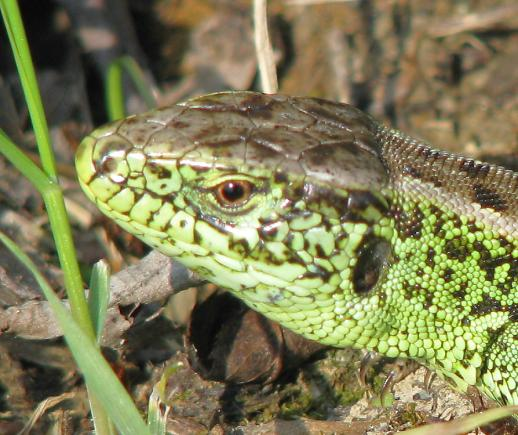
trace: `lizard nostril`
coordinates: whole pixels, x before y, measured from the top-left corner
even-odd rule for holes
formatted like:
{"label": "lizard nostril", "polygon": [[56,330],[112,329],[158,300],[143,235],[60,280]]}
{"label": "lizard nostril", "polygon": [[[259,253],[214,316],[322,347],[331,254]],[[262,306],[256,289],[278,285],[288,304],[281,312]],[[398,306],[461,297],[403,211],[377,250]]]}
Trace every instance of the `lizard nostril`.
{"label": "lizard nostril", "polygon": [[113,183],[121,183],[125,182],[128,176],[129,170],[127,162],[125,158],[125,154],[118,151],[107,151],[95,164],[97,176],[109,178]]}
{"label": "lizard nostril", "polygon": [[101,161],[99,172],[102,174],[109,174],[113,172],[117,169],[117,161],[112,156],[106,155]]}

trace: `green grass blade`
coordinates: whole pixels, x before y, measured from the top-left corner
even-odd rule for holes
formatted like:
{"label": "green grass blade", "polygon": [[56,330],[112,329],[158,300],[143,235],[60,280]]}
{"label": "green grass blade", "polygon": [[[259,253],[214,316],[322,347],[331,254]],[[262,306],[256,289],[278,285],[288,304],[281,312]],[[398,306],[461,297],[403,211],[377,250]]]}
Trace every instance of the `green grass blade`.
{"label": "green grass blade", "polygon": [[[90,282],[90,290],[88,300],[88,306],[91,319],[98,344],[101,342],[103,329],[109,303],[109,265],[103,260],[101,260],[93,266]],[[116,435],[114,426],[106,411],[95,395],[89,392],[90,404],[96,435]]]}
{"label": "green grass blade", "polygon": [[89,389],[107,412],[121,434],[128,435],[148,435],[149,432],[146,425],[142,419],[131,398],[119,381],[104,358],[100,354],[96,345],[93,341],[74,320],[70,314],[63,306],[46,280],[39,272],[33,262],[17,247],[15,243],[4,234],[0,232],[0,239],[6,246],[28,269],[34,276],[50,304],[63,331],[68,345],[84,377]]}
{"label": "green grass blade", "polygon": [[9,38],[28,108],[35,135],[44,172],[53,180],[57,181],[57,173],[55,161],[52,150],[49,132],[34,69],[18,4],[16,0],[2,0],[0,3],[0,8]]}
{"label": "green grass blade", "polygon": [[167,418],[170,408],[169,406],[165,406],[161,400],[159,394],[156,390],[156,385],[149,398],[148,405],[148,426],[149,430],[152,435],[166,435]]}
{"label": "green grass blade", "polygon": [[153,390],[148,403],[148,425],[150,432],[154,435],[165,435],[167,428],[167,417],[171,409],[171,408],[167,403],[166,390],[168,379],[183,366],[183,362],[178,362],[167,367],[163,372],[159,381],[154,385]]}
{"label": "green grass blade", "polygon": [[[61,191],[57,183],[57,176],[53,151],[50,142],[50,138],[32,61],[27,43],[27,39],[16,0],[1,0],[0,8],[9,38],[27,103],[43,167],[43,172],[24,155],[8,138],[4,133],[0,134],[0,151],[29,179],[42,195],[46,206],[61,265],[64,273],[64,280],[73,315],[86,332],[93,337],[93,330],[89,317],[87,305],[83,290],[82,280],[74,249],[70,227],[67,216]],[[46,180],[42,173],[46,175]]]}
{"label": "green grass blade", "polygon": [[5,133],[3,130],[0,130],[0,152],[21,172],[24,177],[28,179],[35,188],[41,193],[52,185],[52,183],[45,173],[30,159],[17,147]]}
{"label": "green grass blade", "polygon": [[111,63],[107,73],[105,94],[106,96],[106,103],[110,120],[120,119],[126,116],[122,79],[122,73],[126,72],[130,78],[149,109],[156,107],[156,101],[153,95],[150,91],[145,79],[144,74],[134,59],[128,56],[124,56]]}
{"label": "green grass blade", "polygon": [[64,273],[64,281],[73,316],[89,336],[94,338],[95,336],[89,313],[87,302],[84,293],[82,279],[75,251],[72,234],[67,215],[63,197],[61,190],[56,184],[54,188],[43,191],[43,200],[44,200],[61,267]]}
{"label": "green grass blade", "polygon": [[90,291],[88,299],[88,304],[90,316],[98,343],[100,343],[110,298],[109,287],[110,272],[108,264],[103,259],[94,265],[90,281]]}
{"label": "green grass blade", "polygon": [[[6,236],[0,235],[0,238],[31,271],[35,276],[53,309],[78,366],[82,370],[88,391],[96,432],[101,435],[111,435],[115,433],[110,417],[122,434],[145,434],[149,433],[130,397],[98,350],[86,300],[83,289],[83,285],[72,238],[72,234],[64,204],[63,195],[57,181],[54,155],[50,142],[50,138],[26,37],[16,0],[0,0],[0,7],[15,59],[19,76],[26,99],[43,166],[43,170],[31,161],[4,133],[0,131],[0,150],[23,175],[27,177],[41,194],[44,200],[64,277],[65,284],[72,314],[65,310],[52,290],[27,257]],[[94,315],[96,331],[100,334],[106,313],[107,305],[107,274],[99,270],[94,287],[100,291],[93,294],[90,307]]]}
{"label": "green grass blade", "polygon": [[77,261],[70,227],[60,187],[45,175],[41,169],[35,164],[0,130],[0,151],[30,181],[41,194],[45,203],[61,266],[64,273],[64,281],[72,312],[79,324],[94,338],[93,330],[83,289],[83,285],[79,267]]}
{"label": "green grass blade", "polygon": [[89,398],[90,408],[94,425],[94,431],[95,435],[117,435],[117,432],[112,421],[104,408],[102,404],[97,398],[96,394],[89,389],[88,388],[89,395],[88,393]]}
{"label": "green grass blade", "polygon": [[108,116],[110,120],[115,120],[123,118],[126,116],[124,95],[122,83],[122,70],[120,66],[117,62],[113,62],[108,69],[105,92],[106,98],[106,105],[108,112]]}

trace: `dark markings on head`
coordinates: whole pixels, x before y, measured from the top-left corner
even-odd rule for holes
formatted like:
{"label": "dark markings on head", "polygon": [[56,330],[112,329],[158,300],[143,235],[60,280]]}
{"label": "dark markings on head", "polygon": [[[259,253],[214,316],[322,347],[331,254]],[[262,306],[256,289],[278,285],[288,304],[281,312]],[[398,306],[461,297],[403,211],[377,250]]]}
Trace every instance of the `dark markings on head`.
{"label": "dark markings on head", "polygon": [[197,230],[196,225],[193,232],[193,240],[195,244],[199,245],[203,240],[203,235]]}
{"label": "dark markings on head", "polygon": [[[232,158],[234,155],[234,148],[241,144],[242,140],[239,138],[232,138],[234,139],[221,140],[212,144],[212,158],[216,159],[221,158]],[[202,140],[206,137],[201,134],[192,138],[195,140]]]}
{"label": "dark markings on head", "polygon": [[332,190],[322,192],[318,192],[320,200],[315,203],[319,206],[325,206],[333,208],[337,211],[341,223],[347,222],[360,223],[369,223],[364,213],[370,205],[372,206],[382,214],[386,214],[388,211],[387,206],[378,198],[369,191],[354,190],[350,191],[347,197],[335,194]]}
{"label": "dark markings on head", "polygon": [[[329,163],[332,163],[332,160],[334,160],[336,151],[338,150],[338,147],[325,145],[320,145],[305,152],[305,156],[312,165],[319,166],[324,166]],[[342,146],[346,148],[347,144],[344,144]]]}
{"label": "dark markings on head", "polygon": [[231,240],[229,243],[229,249],[234,252],[238,254],[239,256],[244,257],[250,255],[250,252],[248,243],[244,243],[243,241],[236,242]]}
{"label": "dark markings on head", "polygon": [[321,244],[319,243],[318,242],[315,246],[316,254],[317,257],[322,258],[327,258],[327,256]]}
{"label": "dark markings on head", "polygon": [[170,179],[172,175],[171,171],[168,169],[156,163],[157,162],[149,161],[146,166],[150,172],[160,179]]}
{"label": "dark markings on head", "polygon": [[[325,123],[341,127],[344,123],[344,121],[339,115],[328,109],[332,106],[332,102],[331,104],[327,104],[327,108],[322,105],[316,105],[311,108],[311,115],[315,116],[317,120],[321,120]],[[317,101],[319,99],[314,99]]]}
{"label": "dark markings on head", "polygon": [[356,190],[350,190],[349,195],[347,199],[347,208],[351,210],[364,211],[370,206],[373,206],[382,213],[386,213],[388,210],[385,204],[377,197],[370,191]]}
{"label": "dark markings on head", "polygon": [[313,212],[312,211],[295,208],[292,208],[287,214],[286,212],[285,218],[287,222],[291,222],[293,220],[300,219],[304,221],[306,220],[310,220],[313,216]]}
{"label": "dark markings on head", "polygon": [[274,102],[266,96],[261,94],[254,94],[240,102],[240,106],[238,106],[239,111],[242,111],[249,114],[255,118],[267,119],[271,119],[273,115],[272,105]]}
{"label": "dark markings on head", "polygon": [[480,184],[475,184],[473,187],[474,201],[481,205],[482,208],[491,208],[497,211],[503,211],[507,210],[508,206],[506,201],[496,192]]}
{"label": "dark markings on head", "polygon": [[131,125],[129,126],[136,124],[136,123],[140,123],[140,120],[136,117],[138,116],[131,116],[124,120],[124,124],[127,125]]}
{"label": "dark markings on head", "polygon": [[[319,213],[323,209],[332,209],[336,211],[335,218],[339,218],[342,222],[347,221],[356,221],[353,219],[348,219],[348,215],[353,215],[356,211],[349,210],[348,205],[348,199],[342,194],[338,193],[335,189],[307,182],[304,186],[303,193],[304,199],[309,209]],[[287,197],[295,201],[301,198],[300,195],[295,194],[291,194]],[[360,220],[360,216],[355,214],[356,218]],[[330,218],[334,216],[326,216]]]}
{"label": "dark markings on head", "polygon": [[[220,219],[214,216],[206,214],[199,214],[199,217],[208,224],[215,230],[219,233],[226,237],[230,237],[229,245],[232,242],[232,238],[230,236],[231,231],[230,230],[233,226],[232,224],[228,224],[224,222]],[[194,232],[194,242],[199,245],[203,239],[203,235],[198,229],[195,225]],[[192,203],[189,205],[193,206]]]}
{"label": "dark markings on head", "polygon": [[186,121],[181,121],[175,118],[169,124],[169,126],[177,130],[185,129],[186,128],[190,127],[190,123],[184,122]]}
{"label": "dark markings on head", "polygon": [[259,229],[259,235],[262,240],[268,241],[274,239],[278,233],[279,221],[277,220],[272,220],[260,219],[261,225]]}
{"label": "dark markings on head", "polygon": [[285,195],[285,199],[291,201],[292,203],[298,201],[303,198],[305,194],[304,187],[301,185],[294,186],[296,187],[291,186],[288,188],[284,190]]}
{"label": "dark markings on head", "polygon": [[287,175],[283,172],[277,170],[274,174],[274,181],[277,183],[287,183],[288,179]]}
{"label": "dark markings on head", "polygon": [[368,235],[363,239],[357,254],[357,262],[353,271],[353,281],[354,291],[358,294],[364,294],[370,291],[378,282],[389,263],[391,255],[391,245],[386,239],[373,235]]}
{"label": "dark markings on head", "polygon": [[318,265],[313,263],[311,266],[312,270],[304,273],[304,278],[321,278],[323,282],[328,282],[329,279],[331,275],[331,273],[322,267]]}

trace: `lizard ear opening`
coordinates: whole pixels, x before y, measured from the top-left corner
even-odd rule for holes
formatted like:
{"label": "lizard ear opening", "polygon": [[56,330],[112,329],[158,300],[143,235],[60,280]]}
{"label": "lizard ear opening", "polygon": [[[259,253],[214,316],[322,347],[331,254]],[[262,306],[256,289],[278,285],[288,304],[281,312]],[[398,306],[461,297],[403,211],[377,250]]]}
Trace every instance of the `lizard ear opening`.
{"label": "lizard ear opening", "polygon": [[383,275],[389,262],[391,254],[391,246],[389,241],[378,236],[370,235],[361,243],[358,254],[358,259],[353,272],[353,281],[354,289],[357,294],[365,294],[375,287],[378,282]]}

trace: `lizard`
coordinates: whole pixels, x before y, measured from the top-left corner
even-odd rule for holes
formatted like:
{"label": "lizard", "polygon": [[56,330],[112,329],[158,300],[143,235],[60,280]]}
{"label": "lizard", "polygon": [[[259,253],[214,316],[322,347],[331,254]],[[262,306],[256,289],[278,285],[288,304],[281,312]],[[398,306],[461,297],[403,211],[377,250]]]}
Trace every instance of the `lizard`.
{"label": "lizard", "polygon": [[228,291],[259,312],[307,338],[336,347],[351,347],[378,352],[384,356],[408,358],[427,366],[465,393],[472,386],[500,404],[518,404],[518,172],[439,150],[376,121],[373,117],[352,106],[320,99],[245,92],[226,92],[208,95],[111,123],[95,130],[82,141],[76,155],[76,169],[82,189],[104,214],[152,247],[184,264],[202,277]]}

